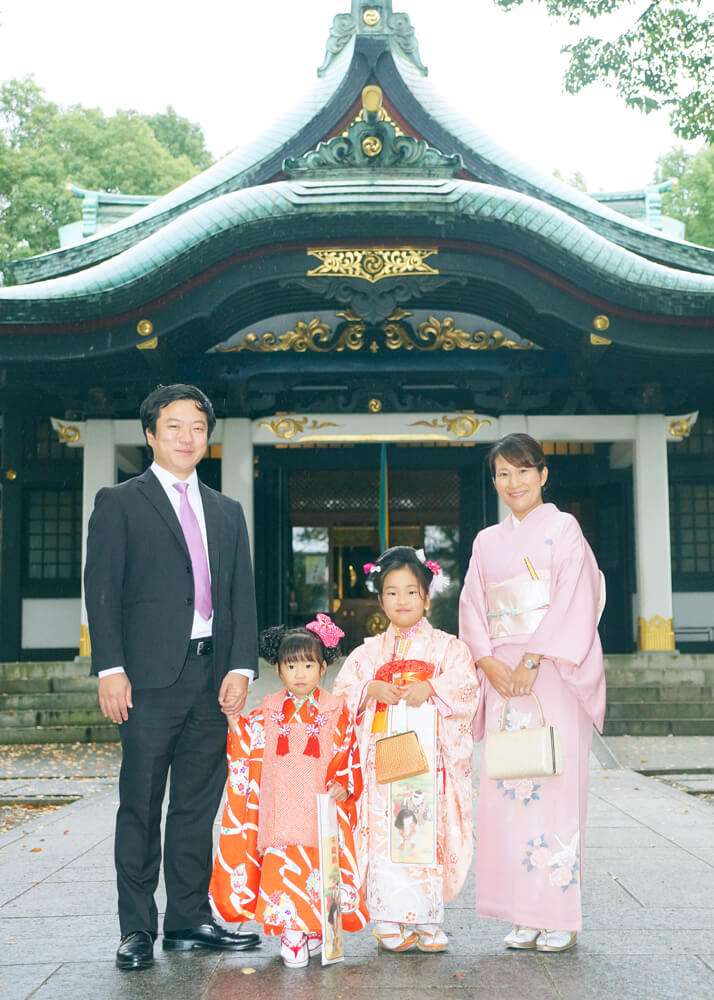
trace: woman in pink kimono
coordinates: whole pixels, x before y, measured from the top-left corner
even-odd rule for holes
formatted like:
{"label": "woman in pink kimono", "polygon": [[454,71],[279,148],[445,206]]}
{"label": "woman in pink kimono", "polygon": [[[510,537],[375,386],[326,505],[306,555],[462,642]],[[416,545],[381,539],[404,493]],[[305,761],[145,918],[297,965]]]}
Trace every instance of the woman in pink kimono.
{"label": "woman in pink kimono", "polygon": [[526,434],[510,434],[494,445],[488,458],[496,490],[511,512],[504,521],[478,533],[460,601],[460,634],[472,651],[482,685],[482,697],[473,730],[477,740],[498,727],[505,708],[507,730],[539,725],[537,707],[530,690],[538,695],[546,719],[559,733],[564,759],[562,775],[523,780],[489,780],[482,755],[476,850],[477,914],[509,921],[514,925],[504,942],[510,948],[564,951],[574,947],[581,924],[581,883],[592,725],[601,730],[605,712],[605,684],[602,653],[597,627],[604,600],[604,580],[576,519],[541,498],[548,474],[542,447]]}
{"label": "woman in pink kimono", "polygon": [[[424,952],[442,952],[449,942],[443,930],[444,902],[458,895],[470,867],[472,853],[471,778],[472,736],[471,727],[480,692],[469,647],[455,637],[431,627],[425,617],[433,591],[444,580],[438,564],[425,560],[423,552],[401,546],[386,550],[376,564],[365,565],[369,586],[379,593],[380,604],[391,623],[384,634],[369,638],[348,657],[336,679],[332,693],[343,698],[354,717],[364,775],[364,792],[358,804],[356,847],[375,938],[386,951],[401,952],[415,948]],[[376,743],[382,737],[409,729],[415,730],[431,767],[428,774],[384,784],[378,783],[375,762]]]}

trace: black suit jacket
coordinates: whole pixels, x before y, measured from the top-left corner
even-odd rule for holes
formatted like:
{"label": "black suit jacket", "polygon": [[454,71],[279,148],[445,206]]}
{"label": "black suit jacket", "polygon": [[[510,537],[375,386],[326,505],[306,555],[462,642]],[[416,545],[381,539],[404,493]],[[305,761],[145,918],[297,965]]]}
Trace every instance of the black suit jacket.
{"label": "black suit jacket", "polygon": [[[159,480],[150,470],[122,484],[98,491],[89,524],[85,573],[85,596],[92,647],[92,673],[123,665],[135,689],[168,687],[176,680],[186,659],[192,630],[194,590],[191,561],[178,518]],[[258,671],[255,590],[245,518],[240,504],[199,483],[205,517],[213,601],[213,670],[217,687],[228,670],[241,667]]]}

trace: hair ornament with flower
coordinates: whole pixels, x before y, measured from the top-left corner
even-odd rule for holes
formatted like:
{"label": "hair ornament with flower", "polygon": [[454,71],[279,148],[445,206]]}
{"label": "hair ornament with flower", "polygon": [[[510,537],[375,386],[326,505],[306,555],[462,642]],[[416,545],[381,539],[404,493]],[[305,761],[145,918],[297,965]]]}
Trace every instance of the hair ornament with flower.
{"label": "hair ornament with flower", "polygon": [[429,597],[432,598],[442,593],[447,590],[451,582],[449,577],[444,574],[441,565],[437,562],[427,558],[424,549],[416,549],[417,558],[430,570],[433,575],[429,588]]}
{"label": "hair ornament with flower", "polygon": [[368,590],[372,593],[376,593],[377,589],[373,576],[375,574],[381,573],[381,567],[379,564],[372,562],[366,562],[363,566],[363,571],[365,574],[366,579],[365,584]]}
{"label": "hair ornament with flower", "polygon": [[326,649],[334,649],[345,635],[344,631],[339,628],[326,613],[318,613],[315,620],[306,624],[305,628],[315,634],[322,642]]}

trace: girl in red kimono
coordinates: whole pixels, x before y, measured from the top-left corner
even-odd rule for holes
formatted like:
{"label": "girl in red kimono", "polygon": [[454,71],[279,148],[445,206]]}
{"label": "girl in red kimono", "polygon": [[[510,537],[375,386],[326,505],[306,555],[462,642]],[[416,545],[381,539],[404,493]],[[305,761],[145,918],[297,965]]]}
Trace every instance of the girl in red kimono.
{"label": "girl in red kimono", "polygon": [[219,841],[209,893],[214,911],[226,922],[258,920],[268,935],[281,935],[281,956],[286,967],[303,968],[322,946],[321,897],[316,795],[327,791],[336,799],[340,839],[341,905],[343,930],[360,931],[367,922],[355,855],[353,833],[356,820],[356,802],[362,792],[362,776],[351,717],[343,701],[318,687],[328,663],[336,658],[343,633],[326,615],[320,614],[304,628],[289,630],[282,626],[266,630],[260,637],[260,655],[276,664],[283,689],[266,697],[259,708],[231,722],[227,749],[229,776]]}

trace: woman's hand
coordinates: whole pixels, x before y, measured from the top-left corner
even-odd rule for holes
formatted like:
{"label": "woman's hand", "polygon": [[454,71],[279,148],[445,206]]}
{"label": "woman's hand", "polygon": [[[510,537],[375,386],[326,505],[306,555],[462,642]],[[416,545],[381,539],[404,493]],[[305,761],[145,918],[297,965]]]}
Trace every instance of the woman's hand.
{"label": "woman's hand", "polygon": [[345,802],[349,796],[347,790],[340,783],[334,783],[329,790],[329,794],[332,799],[338,802]]}
{"label": "woman's hand", "polygon": [[513,673],[509,667],[503,662],[494,657],[484,657],[478,661],[478,666],[483,672],[491,685],[505,701],[514,695],[513,685]]}
{"label": "woman's hand", "polygon": [[431,684],[427,681],[416,681],[409,684],[403,688],[403,699],[410,708],[418,708],[432,696],[434,692]]}
{"label": "woman's hand", "polygon": [[373,699],[378,702],[390,705],[396,705],[401,699],[402,695],[402,691],[397,685],[388,683],[383,681],[373,680],[367,685],[366,694],[366,699]]}
{"label": "woman's hand", "polygon": [[529,695],[538,673],[538,668],[529,669],[521,663],[512,674],[513,692],[514,696],[525,695]]}

